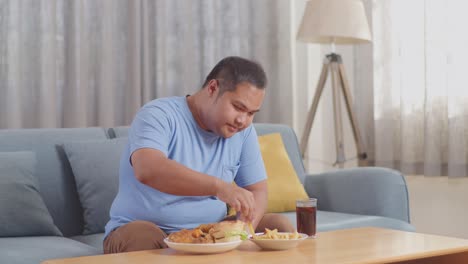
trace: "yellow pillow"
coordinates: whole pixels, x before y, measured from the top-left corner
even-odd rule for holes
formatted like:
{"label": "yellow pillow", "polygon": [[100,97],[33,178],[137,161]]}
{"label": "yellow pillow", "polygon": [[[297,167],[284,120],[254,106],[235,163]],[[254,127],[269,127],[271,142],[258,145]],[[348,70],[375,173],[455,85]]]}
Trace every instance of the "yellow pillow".
{"label": "yellow pillow", "polygon": [[281,134],[277,133],[272,134],[267,134],[258,137],[261,152],[268,177],[268,203],[267,212],[271,213],[291,211],[295,211],[295,203],[296,199],[309,198],[297,175],[295,170],[290,160],[282,140]]}

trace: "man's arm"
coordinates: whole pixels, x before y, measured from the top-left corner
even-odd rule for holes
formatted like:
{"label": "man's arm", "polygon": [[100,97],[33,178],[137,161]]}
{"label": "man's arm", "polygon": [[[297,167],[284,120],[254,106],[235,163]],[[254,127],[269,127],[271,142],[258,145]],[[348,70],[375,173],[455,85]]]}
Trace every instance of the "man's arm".
{"label": "man's arm", "polygon": [[135,173],[135,177],[142,183],[162,192],[175,195],[194,196],[216,196],[239,212],[245,211],[248,218],[252,218],[253,209],[255,205],[254,194],[247,189],[241,188],[218,178],[202,173],[193,170],[173,160],[168,159],[162,151],[149,148],[143,148],[135,151],[131,157],[131,162]]}

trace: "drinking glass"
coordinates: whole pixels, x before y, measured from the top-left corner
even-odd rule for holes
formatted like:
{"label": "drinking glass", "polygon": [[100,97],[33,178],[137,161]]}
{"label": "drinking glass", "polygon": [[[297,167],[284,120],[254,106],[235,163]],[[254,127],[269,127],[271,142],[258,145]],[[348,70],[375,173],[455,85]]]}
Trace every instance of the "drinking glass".
{"label": "drinking glass", "polygon": [[315,198],[304,199],[296,200],[296,208],[297,230],[300,233],[304,233],[311,237],[315,237],[316,233],[316,221],[317,199]]}

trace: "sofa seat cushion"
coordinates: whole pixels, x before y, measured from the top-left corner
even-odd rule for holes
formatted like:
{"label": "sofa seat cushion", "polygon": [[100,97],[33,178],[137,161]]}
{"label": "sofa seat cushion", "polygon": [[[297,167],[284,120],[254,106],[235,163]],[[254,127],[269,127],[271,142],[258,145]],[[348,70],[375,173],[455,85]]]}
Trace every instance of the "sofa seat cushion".
{"label": "sofa seat cushion", "polygon": [[0,238],[0,249],[1,263],[16,264],[37,264],[49,259],[66,258],[93,255],[102,254],[102,250],[90,246],[68,238],[48,236],[38,236],[36,237],[20,237]]}
{"label": "sofa seat cushion", "polygon": [[39,183],[34,174],[36,163],[36,156],[34,152],[28,151],[19,151],[15,152],[0,152],[0,206],[1,210],[0,217],[0,237],[42,236],[62,236],[60,230],[54,225],[53,220],[39,192]]}
{"label": "sofa seat cushion", "polygon": [[72,239],[83,243],[89,245],[102,251],[103,251],[103,245],[104,233],[98,233],[96,234],[86,235],[82,235],[70,237]]}
{"label": "sofa seat cushion", "polygon": [[[322,232],[334,230],[343,229],[362,227],[366,227],[370,226],[407,231],[414,231],[414,227],[410,224],[404,221],[396,219],[386,217],[376,216],[360,215],[343,213],[324,211],[317,210],[317,232]],[[296,228],[296,212],[287,212],[285,213],[281,213],[288,217]]]}

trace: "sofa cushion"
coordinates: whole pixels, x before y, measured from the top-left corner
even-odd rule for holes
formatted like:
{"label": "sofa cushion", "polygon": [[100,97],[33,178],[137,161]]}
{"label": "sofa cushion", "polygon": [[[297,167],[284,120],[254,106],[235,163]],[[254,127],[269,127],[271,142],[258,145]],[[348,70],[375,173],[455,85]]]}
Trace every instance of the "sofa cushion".
{"label": "sofa cushion", "polygon": [[41,236],[37,237],[24,237],[4,238],[0,238],[0,263],[17,264],[37,264],[49,259],[77,257],[102,254],[102,250],[90,246],[68,238],[60,237]]}
{"label": "sofa cushion", "polygon": [[298,142],[296,135],[293,129],[287,125],[279,124],[258,123],[254,123],[254,126],[259,136],[267,134],[276,133],[280,133],[286,149],[289,157],[301,182],[304,183],[305,175],[305,170],[302,161],[302,157],[300,153]]}
{"label": "sofa cushion", "polygon": [[105,224],[109,221],[109,209],[118,190],[119,174],[119,166],[120,156],[127,141],[126,137],[118,139],[111,139],[94,141],[81,141],[64,143],[63,147],[69,160],[74,175],[79,197],[84,213],[84,227],[83,234],[103,233]]}
{"label": "sofa cushion", "polygon": [[268,177],[268,203],[267,212],[271,213],[280,212],[295,211],[295,201],[298,199],[302,199],[309,198],[297,175],[287,153],[280,134],[278,133],[264,135],[258,137],[258,139],[261,151]]}
{"label": "sofa cushion", "polygon": [[55,223],[65,237],[82,234],[83,228],[82,210],[76,189],[75,182],[70,165],[61,144],[72,141],[85,140],[98,140],[107,138],[104,128],[92,127],[87,128],[59,128],[17,129],[0,130],[0,152],[23,151],[31,151],[36,153],[37,164],[35,171],[35,175],[38,180],[42,197]]}
{"label": "sofa cushion", "polygon": [[19,152],[0,152],[0,206],[1,210],[0,217],[0,237],[35,236],[45,235],[54,236],[62,236],[61,232],[54,224],[51,216],[39,192],[39,184],[37,179],[34,175],[34,171],[36,164],[35,152],[25,151]]}

